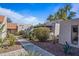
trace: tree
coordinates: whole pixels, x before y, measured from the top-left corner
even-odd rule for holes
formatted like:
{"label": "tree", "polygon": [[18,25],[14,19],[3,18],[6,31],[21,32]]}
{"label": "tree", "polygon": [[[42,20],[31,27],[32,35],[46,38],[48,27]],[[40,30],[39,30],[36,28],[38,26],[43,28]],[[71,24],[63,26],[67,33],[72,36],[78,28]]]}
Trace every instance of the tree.
{"label": "tree", "polygon": [[71,7],[72,8],[70,4],[68,4],[62,8],[61,8],[53,15],[51,15],[46,19],[50,21],[61,19],[64,20],[69,20],[73,18],[75,16],[76,12],[71,11]]}
{"label": "tree", "polygon": [[64,10],[66,13],[72,9],[70,8],[72,8],[70,4],[67,4],[64,8]]}
{"label": "tree", "polygon": [[67,17],[67,19],[71,19],[75,16],[76,12],[70,10],[72,9],[71,5],[67,4],[69,5],[67,5],[64,7]]}
{"label": "tree", "polygon": [[13,21],[9,18],[7,18],[7,22],[10,23]]}
{"label": "tree", "polygon": [[68,19],[72,19],[75,15],[76,13],[72,11],[71,11],[68,17]]}
{"label": "tree", "polygon": [[48,15],[50,16],[46,19],[50,21],[55,20],[55,15]]}

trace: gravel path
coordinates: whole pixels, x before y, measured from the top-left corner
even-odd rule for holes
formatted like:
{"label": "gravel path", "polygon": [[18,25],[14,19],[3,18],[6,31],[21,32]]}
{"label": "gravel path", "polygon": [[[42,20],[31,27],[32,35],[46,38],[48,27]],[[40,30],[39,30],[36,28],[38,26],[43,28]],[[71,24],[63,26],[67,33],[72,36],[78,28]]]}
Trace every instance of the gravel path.
{"label": "gravel path", "polygon": [[34,52],[39,53],[43,56],[54,56],[54,55],[43,49],[37,46],[30,42],[25,39],[19,39],[17,40],[21,43],[25,50],[30,51],[36,51]]}

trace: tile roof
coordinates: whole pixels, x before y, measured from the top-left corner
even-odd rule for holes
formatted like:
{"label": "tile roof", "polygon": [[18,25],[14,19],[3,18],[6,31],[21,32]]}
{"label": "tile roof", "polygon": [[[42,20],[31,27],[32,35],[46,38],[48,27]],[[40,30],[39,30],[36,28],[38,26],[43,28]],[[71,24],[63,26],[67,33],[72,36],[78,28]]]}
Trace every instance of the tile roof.
{"label": "tile roof", "polygon": [[17,29],[17,25],[13,23],[7,23],[7,29],[16,30]]}
{"label": "tile roof", "polygon": [[4,20],[5,16],[0,16],[0,22],[1,24]]}

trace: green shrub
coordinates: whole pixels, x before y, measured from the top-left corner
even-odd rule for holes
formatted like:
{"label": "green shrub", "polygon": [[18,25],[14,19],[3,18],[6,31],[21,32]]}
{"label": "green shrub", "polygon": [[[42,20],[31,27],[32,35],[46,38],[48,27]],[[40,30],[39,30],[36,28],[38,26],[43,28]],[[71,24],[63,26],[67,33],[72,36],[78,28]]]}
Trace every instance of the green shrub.
{"label": "green shrub", "polygon": [[24,32],[26,31],[22,30],[20,32],[19,30],[19,35],[22,35],[26,33]]}
{"label": "green shrub", "polygon": [[25,33],[21,35],[22,38],[26,38],[26,33]]}
{"label": "green shrub", "polygon": [[25,34],[26,38],[29,38],[30,32],[29,30],[25,30]]}
{"label": "green shrub", "polygon": [[4,40],[1,38],[0,39],[0,47],[3,47]]}
{"label": "green shrub", "polygon": [[25,32],[26,31],[23,30],[19,31],[19,36],[20,34],[22,38],[26,38]]}
{"label": "green shrub", "polygon": [[49,37],[50,29],[46,27],[38,27],[40,28],[35,28],[33,31],[33,32],[37,39],[39,39],[39,41],[46,41]]}
{"label": "green shrub", "polygon": [[9,41],[9,45],[11,46],[15,44],[16,40],[16,39],[13,34],[8,34],[7,40]]}
{"label": "green shrub", "polygon": [[66,54],[71,53],[71,47],[66,41],[66,43],[63,48],[64,48],[64,53]]}
{"label": "green shrub", "polygon": [[29,34],[29,39],[32,40],[35,38],[35,37],[32,31],[30,31]]}
{"label": "green shrub", "polygon": [[17,32],[15,33],[13,34],[17,36],[19,35],[19,32]]}
{"label": "green shrub", "polygon": [[20,35],[24,38],[29,38],[29,31],[25,30],[21,30],[19,33],[19,35]]}

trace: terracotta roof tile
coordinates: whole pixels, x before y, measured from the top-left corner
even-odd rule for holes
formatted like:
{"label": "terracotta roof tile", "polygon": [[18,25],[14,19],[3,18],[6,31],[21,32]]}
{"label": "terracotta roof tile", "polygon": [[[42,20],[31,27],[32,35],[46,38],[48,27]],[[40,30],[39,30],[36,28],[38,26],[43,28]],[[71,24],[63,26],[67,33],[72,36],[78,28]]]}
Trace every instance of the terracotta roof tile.
{"label": "terracotta roof tile", "polygon": [[4,20],[5,16],[0,16],[0,22],[1,24]]}
{"label": "terracotta roof tile", "polygon": [[7,23],[7,29],[11,29],[14,30],[15,29],[16,30],[17,29],[17,25],[13,23]]}

